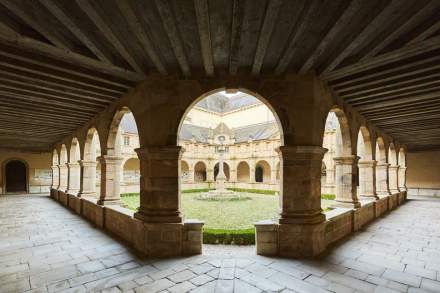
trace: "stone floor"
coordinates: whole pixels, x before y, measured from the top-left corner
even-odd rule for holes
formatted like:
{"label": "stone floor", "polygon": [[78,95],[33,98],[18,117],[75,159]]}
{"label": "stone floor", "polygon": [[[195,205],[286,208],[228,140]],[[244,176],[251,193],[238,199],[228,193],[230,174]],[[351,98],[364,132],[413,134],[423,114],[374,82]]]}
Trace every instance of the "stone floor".
{"label": "stone floor", "polygon": [[0,196],[0,292],[173,292],[324,292],[440,292],[440,200],[426,199],[411,200],[394,211],[332,249],[327,256],[318,261],[303,261],[262,257],[254,255],[252,247],[205,246],[204,255],[169,260],[141,259],[123,245],[97,229],[46,196]]}

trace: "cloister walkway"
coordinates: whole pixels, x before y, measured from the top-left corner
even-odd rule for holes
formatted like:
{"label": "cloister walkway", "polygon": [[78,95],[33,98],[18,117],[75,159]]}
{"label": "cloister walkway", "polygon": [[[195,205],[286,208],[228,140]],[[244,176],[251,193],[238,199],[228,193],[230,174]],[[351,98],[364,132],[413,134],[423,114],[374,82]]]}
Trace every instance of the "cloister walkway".
{"label": "cloister walkway", "polygon": [[205,246],[204,254],[192,257],[161,260],[140,258],[121,243],[94,227],[47,196],[23,195],[0,196],[0,292],[54,292],[58,291],[67,292],[159,292],[234,292],[346,292],[440,292],[440,199],[412,199],[406,203],[330,250],[328,254],[318,261],[293,260],[263,257],[254,255],[252,247]]}

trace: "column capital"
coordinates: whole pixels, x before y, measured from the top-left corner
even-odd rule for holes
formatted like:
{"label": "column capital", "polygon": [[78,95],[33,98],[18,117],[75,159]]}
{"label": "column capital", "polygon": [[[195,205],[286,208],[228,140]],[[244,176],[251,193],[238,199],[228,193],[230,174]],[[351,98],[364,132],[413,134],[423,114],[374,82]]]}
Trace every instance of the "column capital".
{"label": "column capital", "polygon": [[334,157],[333,159],[335,163],[335,165],[352,165],[357,163],[359,159],[360,158],[354,155],[350,155],[348,156],[342,156]]}
{"label": "column capital", "polygon": [[400,168],[400,166],[398,165],[389,165],[389,169],[395,169],[395,170]]}
{"label": "column capital", "polygon": [[73,163],[69,162],[65,164],[69,167],[79,167],[80,165],[80,163],[76,162],[71,162]]}
{"label": "column capital", "polygon": [[391,165],[389,163],[383,162],[377,162],[376,166],[379,167],[388,167]]}
{"label": "column capital", "polygon": [[137,153],[139,158],[142,159],[151,159],[155,160],[160,159],[158,160],[165,159],[174,159],[177,157],[176,156],[180,159],[181,152],[183,148],[180,146],[168,145],[164,145],[166,146],[150,146],[142,147],[135,149],[136,153]]}
{"label": "column capital", "polygon": [[104,155],[100,157],[100,162],[108,164],[115,164],[120,163],[125,159],[121,156],[109,155]]}
{"label": "column capital", "polygon": [[81,167],[96,167],[97,162],[95,161],[80,160],[79,163]]}
{"label": "column capital", "polygon": [[295,160],[322,160],[323,156],[329,150],[320,146],[280,146],[275,150],[280,154],[281,154],[284,160],[294,159]]}
{"label": "column capital", "polygon": [[361,159],[358,161],[358,165],[361,169],[361,167],[375,167],[377,165],[377,161],[373,160],[365,160]]}

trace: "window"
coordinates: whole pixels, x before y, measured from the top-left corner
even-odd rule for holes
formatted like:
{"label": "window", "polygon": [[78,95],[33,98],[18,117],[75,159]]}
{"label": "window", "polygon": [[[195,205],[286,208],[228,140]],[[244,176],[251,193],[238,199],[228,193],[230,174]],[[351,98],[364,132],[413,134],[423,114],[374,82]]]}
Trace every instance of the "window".
{"label": "window", "polygon": [[130,137],[129,136],[125,136],[124,139],[124,144],[125,146],[129,146],[130,144]]}

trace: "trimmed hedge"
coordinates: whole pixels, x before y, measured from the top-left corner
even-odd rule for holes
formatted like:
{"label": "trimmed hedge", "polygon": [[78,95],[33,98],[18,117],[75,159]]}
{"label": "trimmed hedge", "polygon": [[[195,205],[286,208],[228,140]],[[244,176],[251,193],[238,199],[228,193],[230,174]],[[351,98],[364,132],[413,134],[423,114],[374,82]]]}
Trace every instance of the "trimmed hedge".
{"label": "trimmed hedge", "polygon": [[335,196],[336,198],[335,194],[321,194],[321,199],[330,200],[335,200]]}
{"label": "trimmed hedge", "polygon": [[255,229],[253,228],[238,230],[233,230],[215,229],[203,228],[203,244],[223,244],[246,245],[255,245]]}
{"label": "trimmed hedge", "polygon": [[268,190],[254,189],[236,188],[226,188],[229,190],[237,192],[254,193],[258,194],[262,194],[275,195],[276,193],[276,191]]}
{"label": "trimmed hedge", "polygon": [[214,190],[214,188],[207,188],[205,189],[189,189],[183,190],[180,192],[185,193],[194,193],[203,192],[207,192],[211,190]]}

